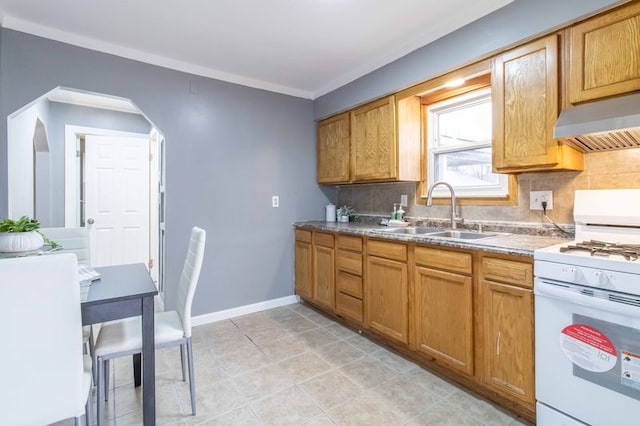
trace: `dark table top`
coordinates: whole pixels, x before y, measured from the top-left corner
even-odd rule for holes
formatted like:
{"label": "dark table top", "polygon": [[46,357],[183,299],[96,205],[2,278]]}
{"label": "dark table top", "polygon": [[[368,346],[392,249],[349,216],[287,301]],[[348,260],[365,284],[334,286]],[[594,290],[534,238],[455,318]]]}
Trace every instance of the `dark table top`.
{"label": "dark table top", "polygon": [[89,305],[105,303],[107,301],[112,302],[121,301],[148,296],[154,296],[159,293],[146,268],[141,262],[137,264],[119,265],[94,268],[101,274],[101,278],[92,282],[87,298],[83,305],[87,306]]}

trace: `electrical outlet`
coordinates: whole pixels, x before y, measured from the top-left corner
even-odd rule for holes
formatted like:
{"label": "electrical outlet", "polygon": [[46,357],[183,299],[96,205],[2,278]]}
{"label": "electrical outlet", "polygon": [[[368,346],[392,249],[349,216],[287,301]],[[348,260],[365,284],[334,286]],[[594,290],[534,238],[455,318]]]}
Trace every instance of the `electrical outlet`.
{"label": "electrical outlet", "polygon": [[530,210],[543,210],[542,204],[543,200],[547,202],[546,210],[548,211],[553,209],[553,195],[552,191],[530,191]]}
{"label": "electrical outlet", "polygon": [[279,196],[277,195],[273,195],[272,198],[272,207],[276,208],[279,207]]}
{"label": "electrical outlet", "polygon": [[400,203],[402,207],[407,207],[408,200],[408,196],[406,194],[402,194],[400,197]]}

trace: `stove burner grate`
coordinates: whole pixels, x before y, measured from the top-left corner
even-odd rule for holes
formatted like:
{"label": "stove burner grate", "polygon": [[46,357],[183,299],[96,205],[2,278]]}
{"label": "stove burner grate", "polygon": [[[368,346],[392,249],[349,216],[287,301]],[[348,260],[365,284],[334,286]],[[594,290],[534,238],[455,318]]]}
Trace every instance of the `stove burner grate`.
{"label": "stove burner grate", "polygon": [[640,256],[640,245],[636,244],[626,244],[610,243],[594,240],[590,240],[588,241],[578,242],[574,245],[565,246],[560,248],[560,252],[583,251],[588,252],[593,256],[609,257],[611,255],[623,256],[627,261],[636,261]]}

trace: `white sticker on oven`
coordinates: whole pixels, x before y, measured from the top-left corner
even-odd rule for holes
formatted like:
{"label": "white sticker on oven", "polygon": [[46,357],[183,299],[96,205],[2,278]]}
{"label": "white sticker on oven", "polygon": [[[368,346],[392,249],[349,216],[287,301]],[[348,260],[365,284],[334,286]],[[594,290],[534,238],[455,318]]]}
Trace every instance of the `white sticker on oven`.
{"label": "white sticker on oven", "polygon": [[640,391],[640,354],[636,354],[622,349],[621,354],[621,384]]}
{"label": "white sticker on oven", "polygon": [[578,366],[586,370],[594,372],[605,372],[611,370],[616,365],[617,359],[617,352],[613,344],[609,338],[597,329],[584,324],[572,324],[563,329],[560,336],[560,346],[567,357]]}

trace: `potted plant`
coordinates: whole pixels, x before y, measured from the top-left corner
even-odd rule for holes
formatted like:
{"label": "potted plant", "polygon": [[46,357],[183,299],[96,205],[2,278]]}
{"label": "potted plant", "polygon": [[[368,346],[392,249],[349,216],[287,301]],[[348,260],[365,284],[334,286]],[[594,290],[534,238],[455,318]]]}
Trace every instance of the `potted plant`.
{"label": "potted plant", "polygon": [[40,226],[38,220],[23,216],[17,220],[14,220],[6,218],[0,222],[0,252],[5,252],[16,253],[36,250],[42,247],[45,241],[52,246],[58,245],[41,234],[38,230]]}
{"label": "potted plant", "polygon": [[337,212],[338,222],[349,222],[349,216],[356,212],[355,211],[351,206],[344,205],[338,209]]}

